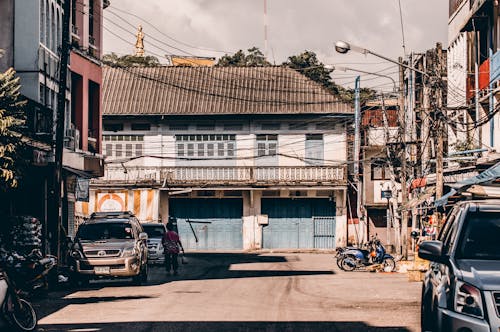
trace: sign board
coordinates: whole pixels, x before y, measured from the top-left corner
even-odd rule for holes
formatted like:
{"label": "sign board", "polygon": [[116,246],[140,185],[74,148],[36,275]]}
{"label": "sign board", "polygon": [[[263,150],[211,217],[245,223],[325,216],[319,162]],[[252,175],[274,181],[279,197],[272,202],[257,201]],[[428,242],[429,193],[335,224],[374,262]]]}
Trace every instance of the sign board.
{"label": "sign board", "polygon": [[388,199],[392,198],[392,190],[382,190],[381,193],[381,198],[384,199]]}
{"label": "sign board", "polygon": [[90,180],[88,179],[78,177],[76,182],[75,189],[75,195],[76,201],[87,202],[89,202],[89,188]]}

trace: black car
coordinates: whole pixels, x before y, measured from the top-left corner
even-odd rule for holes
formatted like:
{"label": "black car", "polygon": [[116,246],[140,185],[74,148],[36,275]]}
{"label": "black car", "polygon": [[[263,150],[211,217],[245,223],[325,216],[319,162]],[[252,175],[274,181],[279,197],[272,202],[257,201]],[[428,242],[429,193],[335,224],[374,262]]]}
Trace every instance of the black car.
{"label": "black car", "polygon": [[421,320],[422,331],[496,332],[500,331],[500,200],[483,200],[481,201],[466,201],[456,204],[448,216],[437,241],[425,241],[420,244],[418,253],[421,258],[432,261],[424,281],[422,292]]}

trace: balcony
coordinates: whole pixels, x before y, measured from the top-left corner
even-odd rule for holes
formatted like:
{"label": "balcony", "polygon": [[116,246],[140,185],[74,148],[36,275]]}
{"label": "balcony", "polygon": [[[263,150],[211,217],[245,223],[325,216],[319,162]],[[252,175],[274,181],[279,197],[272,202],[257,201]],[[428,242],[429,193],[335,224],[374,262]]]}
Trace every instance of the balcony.
{"label": "balcony", "polygon": [[97,182],[101,184],[147,184],[154,185],[183,186],[218,185],[254,185],[258,186],[273,185],[316,185],[320,184],[337,185],[345,185],[347,181],[345,166],[295,166],[273,167],[195,167],[151,167],[133,166],[129,167],[112,165],[106,167],[104,177],[100,178]]}

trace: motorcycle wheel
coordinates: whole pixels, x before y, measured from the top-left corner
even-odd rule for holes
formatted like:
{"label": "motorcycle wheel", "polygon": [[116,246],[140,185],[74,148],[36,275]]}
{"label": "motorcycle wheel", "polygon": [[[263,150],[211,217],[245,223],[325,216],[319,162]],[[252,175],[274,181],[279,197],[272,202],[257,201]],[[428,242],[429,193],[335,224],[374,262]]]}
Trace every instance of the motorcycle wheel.
{"label": "motorcycle wheel", "polygon": [[356,268],[356,261],[354,257],[348,256],[346,256],[341,259],[340,266],[341,269],[348,272],[354,271]]}
{"label": "motorcycle wheel", "polygon": [[393,258],[385,258],[383,261],[383,270],[386,272],[391,272],[395,271],[396,265],[396,264]]}
{"label": "motorcycle wheel", "polygon": [[339,257],[337,257],[336,260],[336,264],[339,269],[342,269],[341,263],[343,259],[343,257],[341,256]]}
{"label": "motorcycle wheel", "polygon": [[9,313],[13,323],[22,331],[31,331],[35,330],[37,324],[37,320],[36,313],[34,309],[30,303],[24,299],[19,299],[19,307],[13,305],[13,311]]}

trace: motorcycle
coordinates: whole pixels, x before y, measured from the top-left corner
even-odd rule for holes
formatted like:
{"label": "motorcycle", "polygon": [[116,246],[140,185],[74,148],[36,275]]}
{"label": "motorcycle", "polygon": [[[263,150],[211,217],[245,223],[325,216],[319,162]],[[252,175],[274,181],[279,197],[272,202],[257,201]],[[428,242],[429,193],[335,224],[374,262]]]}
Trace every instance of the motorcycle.
{"label": "motorcycle", "polygon": [[19,288],[26,292],[31,293],[40,290],[46,290],[48,286],[47,276],[57,264],[57,258],[51,255],[43,256],[39,250],[34,250],[29,254],[24,256],[14,252],[3,252],[0,256],[2,257],[2,261],[5,262],[5,267],[16,281]]}
{"label": "motorcycle", "polygon": [[21,292],[10,279],[8,274],[4,269],[0,271],[0,301],[1,311],[8,323],[22,331],[31,331],[35,330],[37,323],[37,317],[34,309],[30,302],[21,296]]}
{"label": "motorcycle", "polygon": [[342,257],[337,263],[342,270],[347,271],[353,271],[357,269],[365,269],[369,268],[373,269],[376,268],[381,269],[386,272],[391,272],[395,270],[396,266],[394,257],[389,254],[387,254],[385,249],[378,238],[374,237],[368,242],[368,249],[354,248],[348,248],[342,252]]}

